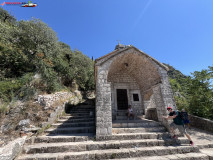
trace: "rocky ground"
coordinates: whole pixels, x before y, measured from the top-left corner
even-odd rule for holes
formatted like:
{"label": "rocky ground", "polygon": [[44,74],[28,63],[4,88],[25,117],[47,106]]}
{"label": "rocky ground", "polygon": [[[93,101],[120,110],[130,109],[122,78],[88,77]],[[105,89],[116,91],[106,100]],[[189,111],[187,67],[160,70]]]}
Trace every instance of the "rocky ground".
{"label": "rocky ground", "polygon": [[42,122],[46,121],[48,116],[55,107],[56,105],[51,106],[51,107],[46,110],[45,110],[42,108],[44,107],[37,103],[33,103],[33,101],[30,101],[26,103],[21,103],[23,102],[19,101],[12,105],[11,105],[10,109],[6,115],[2,115],[0,121],[1,126],[0,141],[0,147],[1,147],[7,144],[7,142],[12,140],[18,137],[20,137],[20,131],[24,129],[24,127],[31,127],[29,128],[39,127],[39,124]]}
{"label": "rocky ground", "polygon": [[191,129],[187,129],[187,131],[190,135],[196,146],[197,145],[212,144],[213,144],[213,133],[211,132],[210,132],[203,130],[192,127]]}
{"label": "rocky ground", "polygon": [[49,116],[53,113],[57,106],[63,105],[64,103],[69,101],[70,104],[76,104],[82,101],[82,96],[81,92],[77,91],[76,91],[72,93],[71,92],[67,93],[68,92],[60,92],[50,95],[41,95],[39,96],[35,99],[27,102],[17,101],[13,103],[10,104],[9,108],[10,108],[6,114],[1,114],[0,117],[0,147],[1,147],[5,146],[8,142],[13,140],[19,137],[27,130],[37,130],[43,126],[41,126],[42,122],[47,122]]}

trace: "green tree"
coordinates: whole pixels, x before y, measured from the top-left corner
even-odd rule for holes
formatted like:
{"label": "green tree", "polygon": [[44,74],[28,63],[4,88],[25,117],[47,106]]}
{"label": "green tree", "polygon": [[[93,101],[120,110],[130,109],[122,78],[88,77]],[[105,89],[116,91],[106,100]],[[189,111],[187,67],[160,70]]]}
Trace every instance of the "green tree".
{"label": "green tree", "polygon": [[[77,50],[72,51],[69,45],[58,41],[58,38],[55,32],[45,23],[38,19],[34,19],[27,21],[18,21],[6,11],[0,8],[0,98],[10,100],[13,96],[25,99],[31,95],[38,91],[49,93],[63,89],[72,87],[72,82],[74,81],[79,85],[79,89],[84,90],[90,90],[94,89],[94,62],[88,57],[79,51]],[[35,75],[38,75],[39,79],[35,81]],[[27,77],[28,80],[26,80],[22,77]]]}
{"label": "green tree", "polygon": [[202,117],[213,119],[213,107],[212,109],[213,103],[213,91],[211,85],[211,81],[213,77],[212,78],[211,72],[208,71],[210,70],[203,70],[199,72],[197,71],[196,70],[193,74],[192,72],[192,80],[189,89],[190,98],[189,105],[189,109],[192,114]]}

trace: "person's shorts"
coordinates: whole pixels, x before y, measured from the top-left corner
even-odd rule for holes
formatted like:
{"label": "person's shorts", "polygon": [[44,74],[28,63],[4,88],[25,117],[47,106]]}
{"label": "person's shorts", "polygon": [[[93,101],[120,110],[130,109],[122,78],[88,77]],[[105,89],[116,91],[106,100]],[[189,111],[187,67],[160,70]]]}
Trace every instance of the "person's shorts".
{"label": "person's shorts", "polygon": [[184,124],[187,124],[191,122],[188,120],[184,120]]}
{"label": "person's shorts", "polygon": [[173,121],[170,125],[170,127],[175,128],[173,129],[178,129],[181,134],[187,134],[186,127],[185,129],[184,125],[176,125]]}

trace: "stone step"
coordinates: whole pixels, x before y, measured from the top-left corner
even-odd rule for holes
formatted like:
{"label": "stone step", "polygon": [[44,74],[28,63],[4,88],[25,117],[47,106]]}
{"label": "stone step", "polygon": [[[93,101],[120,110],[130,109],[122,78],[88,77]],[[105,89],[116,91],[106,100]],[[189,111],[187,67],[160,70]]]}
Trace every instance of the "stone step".
{"label": "stone step", "polygon": [[127,108],[126,110],[117,110],[117,113],[122,113],[127,112]]}
{"label": "stone step", "polygon": [[71,108],[70,111],[95,111],[95,108]]}
{"label": "stone step", "polygon": [[[116,116],[116,120],[127,120],[129,118],[126,116]],[[133,119],[137,120],[141,119],[141,117],[135,116],[135,118]],[[129,120],[133,120],[132,116],[131,118],[130,116]]]}
{"label": "stone step", "polygon": [[94,139],[94,134],[88,133],[84,134],[84,133],[82,134],[73,134],[75,135],[67,134],[62,135],[58,136],[60,135],[46,136],[32,137],[28,139],[27,139],[25,143],[27,144],[42,143],[53,143],[70,142],[76,142],[87,141],[93,139]]}
{"label": "stone step", "polygon": [[93,117],[88,115],[89,116],[61,116],[60,119],[68,119],[66,120],[70,119],[68,120],[73,119],[81,119],[90,118],[94,118],[94,115]]}
{"label": "stone step", "polygon": [[89,159],[106,159],[125,158],[141,157],[146,156],[158,156],[176,154],[184,154],[192,152],[198,152],[199,149],[197,147],[187,146],[159,146],[155,147],[153,146],[151,147],[138,147],[123,149],[118,148],[118,149],[98,150],[87,151],[75,152],[52,153],[30,154],[23,155],[18,158],[18,160],[38,160],[57,159],[80,159],[84,160]]}
{"label": "stone step", "polygon": [[95,108],[71,108],[70,111],[95,111]]}
{"label": "stone step", "polygon": [[70,116],[77,117],[86,117],[90,116],[90,113],[71,113]]}
{"label": "stone step", "polygon": [[90,112],[94,112],[92,111],[70,111],[70,113],[65,114],[68,116],[74,113],[84,113],[87,114],[85,113],[89,114]]}
{"label": "stone step", "polygon": [[56,121],[59,123],[71,123],[74,122],[72,123],[85,122],[92,122],[96,120],[93,118],[84,118],[78,119],[80,118],[76,119],[60,119]]}
{"label": "stone step", "polygon": [[114,120],[113,123],[139,123],[150,122],[161,123],[153,120],[146,119],[139,117],[139,119],[133,120],[134,119],[126,120],[128,119],[122,120]]}
{"label": "stone step", "polygon": [[[192,153],[177,154],[167,155],[157,156],[153,156],[147,157],[149,156],[134,158],[134,160],[212,160],[205,154],[201,153],[197,153],[192,152]],[[116,160],[132,160],[132,158],[122,158],[120,159],[113,159]]]}
{"label": "stone step", "polygon": [[[38,143],[33,145],[29,145],[25,147],[23,153],[26,154],[48,153],[75,152],[87,151],[98,150],[117,149],[122,148],[127,148],[144,147],[144,148],[152,146],[156,146],[173,145],[177,145],[176,141],[171,139],[165,140],[150,139],[147,139],[143,140],[134,140],[128,141],[130,140],[117,141],[111,140],[113,141],[94,141],[76,142],[56,143],[45,143],[47,144],[42,143]],[[185,139],[180,139],[178,144],[188,144],[189,141]]]}
{"label": "stone step", "polygon": [[[26,140],[26,143],[31,143],[29,144],[36,143],[51,143],[70,142],[75,142],[86,141],[90,139],[94,139],[94,134],[89,133],[91,134],[86,133],[88,134],[75,134],[73,135],[69,134],[60,135],[62,136],[57,135],[49,136],[50,135],[46,136],[33,137]],[[124,140],[143,139],[167,139],[171,136],[170,135],[169,133],[128,133],[124,134],[116,134],[109,136],[99,136],[98,140],[96,137],[96,141],[111,140]]]}
{"label": "stone step", "polygon": [[202,148],[204,149],[200,149],[200,152],[209,156],[209,160],[213,160],[213,148]]}
{"label": "stone step", "polygon": [[92,122],[85,122],[71,123],[58,123],[52,124],[52,127],[57,128],[72,127],[84,127],[95,126],[95,125],[94,121],[90,121]]}
{"label": "stone step", "polygon": [[52,128],[45,130],[45,133],[54,134],[67,134],[82,133],[94,133],[95,131],[95,127],[68,127],[64,128],[56,128],[58,129]]}
{"label": "stone step", "polygon": [[116,134],[123,133],[136,133],[151,132],[166,132],[166,128],[164,127],[145,127],[141,128],[112,128],[112,133]]}
{"label": "stone step", "polygon": [[94,107],[94,105],[88,104],[80,104],[77,106],[74,107]]}
{"label": "stone step", "polygon": [[123,111],[125,112],[117,112],[117,116],[127,116],[127,111]]}
{"label": "stone step", "polygon": [[95,109],[95,107],[90,105],[80,105],[82,106],[71,107],[71,110],[76,109]]}
{"label": "stone step", "polygon": [[143,133],[129,133],[117,134],[113,134],[110,136],[99,136],[97,140],[101,140],[99,141],[104,140],[126,140],[141,139],[168,139],[170,136],[171,135],[167,132],[164,133],[160,132],[161,133],[155,132],[147,132]]}
{"label": "stone step", "polygon": [[[122,112],[117,112],[117,115],[115,116],[126,116],[127,118],[128,112],[126,111]],[[135,114],[133,115],[140,116],[138,115],[143,116],[139,114],[141,113],[133,112]]]}
{"label": "stone step", "polygon": [[92,133],[60,133],[54,134],[56,133],[51,134],[53,133],[49,133],[43,134],[49,137],[50,135],[50,137],[63,136],[82,136],[82,135],[90,137],[93,136],[94,137],[95,136],[95,132],[90,132]]}
{"label": "stone step", "polygon": [[112,125],[113,128],[130,128],[145,127],[155,127],[160,126],[162,125],[156,122],[145,122],[139,123],[141,122],[136,123],[138,122],[132,122],[130,121],[126,123],[125,122],[123,123],[117,123],[113,122]]}

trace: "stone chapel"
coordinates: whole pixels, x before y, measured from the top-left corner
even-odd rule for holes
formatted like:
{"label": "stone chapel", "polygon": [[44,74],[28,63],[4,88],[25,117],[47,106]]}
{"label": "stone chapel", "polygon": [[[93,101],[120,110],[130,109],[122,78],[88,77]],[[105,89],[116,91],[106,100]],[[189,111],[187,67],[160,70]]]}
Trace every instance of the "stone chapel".
{"label": "stone chapel", "polygon": [[123,111],[126,112],[128,108],[128,105],[131,105],[137,117],[138,116],[144,116],[149,119],[150,117],[155,120],[162,122],[166,126],[162,119],[162,115],[166,113],[166,107],[169,105],[175,106],[174,98],[168,78],[167,72],[168,70],[167,66],[164,65],[158,61],[142,51],[131,45],[123,45],[119,43],[112,52],[101,57],[95,60],[95,71],[96,93],[96,136],[106,136],[112,134],[112,125],[113,121],[119,118],[119,113]]}

